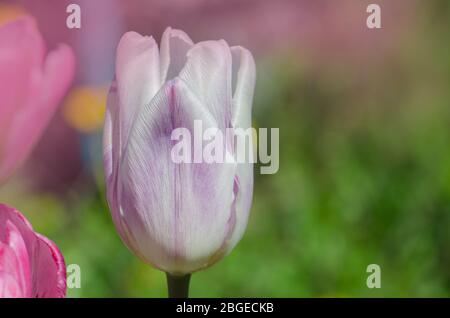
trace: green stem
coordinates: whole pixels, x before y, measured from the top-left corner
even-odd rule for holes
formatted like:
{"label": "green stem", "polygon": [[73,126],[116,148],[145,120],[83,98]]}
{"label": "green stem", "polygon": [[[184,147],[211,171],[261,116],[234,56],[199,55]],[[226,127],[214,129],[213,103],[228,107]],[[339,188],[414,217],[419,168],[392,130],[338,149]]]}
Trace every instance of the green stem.
{"label": "green stem", "polygon": [[191,274],[189,274],[182,276],[177,276],[166,273],[168,289],[168,294],[169,298],[188,298],[189,290],[189,285]]}

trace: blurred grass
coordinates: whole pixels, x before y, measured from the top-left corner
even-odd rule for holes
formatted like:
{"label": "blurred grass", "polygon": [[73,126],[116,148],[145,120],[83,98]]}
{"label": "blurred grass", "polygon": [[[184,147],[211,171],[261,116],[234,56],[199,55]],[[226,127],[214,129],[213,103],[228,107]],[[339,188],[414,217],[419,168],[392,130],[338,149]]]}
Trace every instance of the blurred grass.
{"label": "blurred grass", "polygon": [[[215,266],[193,276],[191,294],[195,297],[415,297],[450,296],[450,41],[450,9],[447,1],[435,1],[422,16],[401,49],[380,64],[371,65],[370,58],[364,65],[331,63],[318,67],[297,56],[280,56],[258,61],[258,83],[254,108],[255,125],[259,127],[280,127],[280,171],[274,175],[256,175],[253,206],[248,229],[242,241],[232,253]],[[86,189],[67,197],[45,194],[12,195],[6,189],[1,195],[2,200],[22,210],[38,230],[52,239],[61,247],[67,262],[79,264],[82,270],[82,288],[69,290],[69,297],[164,297],[166,293],[164,274],[140,262],[124,246],[115,231],[102,194],[103,186],[88,185]],[[369,290],[366,286],[366,266],[372,263],[380,264],[382,271],[382,289]]]}

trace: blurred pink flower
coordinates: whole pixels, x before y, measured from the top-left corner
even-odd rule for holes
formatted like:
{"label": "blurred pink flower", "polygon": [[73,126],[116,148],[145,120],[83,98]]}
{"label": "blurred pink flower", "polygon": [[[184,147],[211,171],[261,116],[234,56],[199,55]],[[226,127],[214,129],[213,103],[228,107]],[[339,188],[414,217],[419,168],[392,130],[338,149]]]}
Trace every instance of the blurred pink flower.
{"label": "blurred pink flower", "polygon": [[376,32],[366,27],[367,7],[373,1],[367,0],[356,1],[352,0],[331,1],[327,0],[232,0],[222,1],[200,0],[121,0],[122,10],[129,28],[137,32],[160,35],[168,24],[183,29],[196,39],[209,38],[217,39],[224,38],[229,44],[244,43],[257,57],[290,54],[293,59],[302,60],[320,65],[324,64],[348,62],[353,65],[355,61],[373,62],[374,57],[384,58],[387,53],[402,45],[400,39],[409,34],[416,20],[415,14],[420,8],[420,1],[412,0],[399,0],[395,1],[383,0],[376,1],[382,8],[383,29]]}
{"label": "blurred pink flower", "polygon": [[45,237],[33,231],[31,225],[19,211],[4,205],[0,203],[0,298],[56,298],[65,297],[66,293],[66,274],[64,258],[55,244]]}
{"label": "blurred pink flower", "polygon": [[58,105],[66,92],[72,80],[75,66],[75,59],[71,49],[65,45],[61,45],[55,50],[45,56],[46,51],[44,43],[33,19],[29,17],[24,17],[0,26],[0,183],[6,179],[27,157],[35,144],[39,139],[56,110]]}

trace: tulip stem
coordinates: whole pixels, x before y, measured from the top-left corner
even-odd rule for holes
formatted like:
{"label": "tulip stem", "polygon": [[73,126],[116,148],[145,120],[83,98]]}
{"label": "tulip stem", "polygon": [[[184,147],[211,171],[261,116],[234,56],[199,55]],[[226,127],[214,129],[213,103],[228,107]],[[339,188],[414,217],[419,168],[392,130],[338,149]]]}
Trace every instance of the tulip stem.
{"label": "tulip stem", "polygon": [[168,289],[168,294],[169,298],[188,298],[189,290],[189,286],[191,274],[189,274],[182,276],[177,276],[166,273]]}

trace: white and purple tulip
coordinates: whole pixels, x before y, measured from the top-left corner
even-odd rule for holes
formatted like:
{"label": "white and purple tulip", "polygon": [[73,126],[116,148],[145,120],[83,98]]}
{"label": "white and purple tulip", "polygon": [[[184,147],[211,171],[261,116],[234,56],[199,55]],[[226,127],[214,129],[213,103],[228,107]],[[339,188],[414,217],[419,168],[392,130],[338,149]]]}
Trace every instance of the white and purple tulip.
{"label": "white and purple tulip", "polygon": [[[125,244],[142,260],[170,274],[179,275],[191,273],[212,265],[232,250],[241,238],[245,230],[251,205],[253,186],[253,163],[174,163],[171,157],[171,151],[174,144],[171,135],[174,129],[182,127],[193,131],[194,120],[201,120],[205,128],[215,127],[222,132],[228,128],[249,128],[251,124],[251,111],[255,80],[255,65],[251,52],[241,47],[229,47],[225,41],[207,41],[194,44],[187,34],[182,31],[169,28],[163,33],[160,48],[152,37],[146,37],[134,32],[128,32],[121,39],[117,49],[116,76],[109,93],[104,132],[104,161],[108,201],[116,228]],[[223,149],[229,155],[235,156],[233,139],[229,139]]]}

